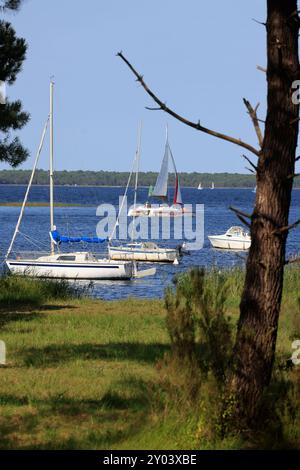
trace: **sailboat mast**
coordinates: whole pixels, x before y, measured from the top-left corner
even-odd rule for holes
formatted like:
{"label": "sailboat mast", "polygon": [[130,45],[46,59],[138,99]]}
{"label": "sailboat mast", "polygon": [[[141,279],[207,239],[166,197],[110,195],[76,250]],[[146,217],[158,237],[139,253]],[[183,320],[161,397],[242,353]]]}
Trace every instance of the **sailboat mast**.
{"label": "sailboat mast", "polygon": [[[139,170],[139,166],[141,150],[141,143],[142,125],[142,121],[141,121],[139,126],[138,133],[138,138],[136,154],[136,170],[135,181],[134,200],[134,209],[136,208],[137,194],[138,178]],[[135,216],[133,217],[132,228],[132,234],[131,238],[133,239],[134,230],[135,226]]]}
{"label": "sailboat mast", "polygon": [[[53,99],[54,83],[51,79],[50,84],[50,148],[50,169],[49,173],[50,181],[50,229],[52,232],[55,228],[54,223],[54,208],[53,185],[53,163],[54,149],[53,126]],[[54,254],[54,243],[51,238],[51,254]]]}

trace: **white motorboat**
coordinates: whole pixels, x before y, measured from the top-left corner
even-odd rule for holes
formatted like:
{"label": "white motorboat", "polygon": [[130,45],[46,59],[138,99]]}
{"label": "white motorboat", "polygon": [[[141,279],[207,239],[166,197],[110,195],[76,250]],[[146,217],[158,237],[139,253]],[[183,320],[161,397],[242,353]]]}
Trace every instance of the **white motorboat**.
{"label": "white motorboat", "polygon": [[[141,271],[137,271],[134,261],[121,261],[117,262],[107,258],[100,259],[94,254],[88,251],[83,251],[62,253],[60,250],[60,244],[72,244],[76,243],[93,244],[103,243],[107,239],[95,237],[77,237],[61,236],[56,228],[54,224],[53,176],[53,82],[50,83],[50,113],[44,128],[33,168],[20,213],[16,228],[5,258],[7,268],[14,274],[36,277],[97,280],[106,279],[131,279],[135,277],[142,277],[155,274],[155,268]],[[17,253],[13,258],[12,253],[13,245],[17,236],[28,197],[41,151],[43,146],[45,136],[48,124],[50,118],[50,241],[50,253],[43,254],[43,253],[28,254]]]}
{"label": "white motorboat", "polygon": [[150,242],[142,242],[140,243],[137,242],[124,245],[115,246],[109,245],[108,249],[110,258],[117,260],[131,260],[149,262],[177,262],[180,255],[179,249],[174,248],[167,248],[158,246],[156,243]]}
{"label": "white motorboat", "polygon": [[235,250],[240,251],[249,249],[251,244],[251,238],[249,234],[245,232],[243,228],[238,226],[232,226],[226,233],[222,235],[213,235],[207,236],[214,248],[223,249]]}

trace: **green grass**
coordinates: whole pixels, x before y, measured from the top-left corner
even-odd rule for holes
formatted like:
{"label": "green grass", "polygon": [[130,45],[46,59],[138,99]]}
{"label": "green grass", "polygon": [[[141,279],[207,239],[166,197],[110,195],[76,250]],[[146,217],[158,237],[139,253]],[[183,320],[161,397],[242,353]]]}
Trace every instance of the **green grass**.
{"label": "green grass", "polygon": [[71,284],[64,280],[53,280],[41,279],[39,280],[22,276],[7,275],[0,277],[0,308],[10,308],[26,306],[39,306],[53,300],[62,300],[78,298],[85,294],[85,290],[77,287],[76,284]]}
{"label": "green grass", "polygon": [[[27,307],[22,302],[3,305],[0,300],[0,339],[6,341],[8,365],[0,369],[1,379],[0,404],[0,449],[195,449],[199,448],[238,449],[245,445],[236,439],[216,440],[209,437],[204,439],[197,409],[189,409],[179,401],[173,400],[174,394],[165,386],[166,378],[171,382],[177,380],[164,369],[164,354],[169,351],[169,340],[165,324],[165,313],[162,301],[156,300],[97,301],[86,298],[73,299],[70,293],[65,297],[54,292],[34,305],[31,301]],[[300,269],[295,266],[287,270],[278,344],[278,352],[288,358],[291,354],[291,341],[300,337],[298,292]],[[238,315],[239,295],[242,287],[243,273],[238,271],[228,271],[229,296],[227,300],[227,311],[235,320]],[[299,423],[287,426],[287,437],[294,442],[299,442]],[[31,281],[22,279],[12,282],[29,283],[29,292],[34,291]],[[3,299],[3,286],[0,282],[0,299]],[[215,283],[212,273],[206,282]]]}

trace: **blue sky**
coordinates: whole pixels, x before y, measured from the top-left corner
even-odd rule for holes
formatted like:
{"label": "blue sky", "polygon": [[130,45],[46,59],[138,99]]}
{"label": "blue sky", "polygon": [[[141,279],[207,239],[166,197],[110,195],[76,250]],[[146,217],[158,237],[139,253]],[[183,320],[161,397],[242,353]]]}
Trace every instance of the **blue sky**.
{"label": "blue sky", "polygon": [[[138,122],[143,119],[142,151],[141,170],[158,170],[163,153],[166,123],[168,122],[170,142],[179,171],[222,172],[247,172],[242,156],[243,150],[231,144],[218,140],[180,124],[164,113],[157,111],[147,111],[145,107],[153,104],[121,60],[114,55],[121,50],[143,75],[146,82],[167,104],[181,114],[206,126],[242,139],[257,146],[255,133],[242,101],[244,96],[254,104],[260,101],[259,116],[264,120],[265,110],[266,80],[264,74],[256,70],[256,64],[266,66],[265,29],[251,19],[266,20],[265,1],[218,0],[214,2],[195,0],[154,0],[150,2],[141,0],[85,0],[25,0],[21,13],[5,16],[14,26],[18,35],[26,38],[29,46],[27,59],[15,85],[8,89],[9,98],[22,98],[26,110],[31,113],[31,121],[19,134],[32,155],[20,168],[31,168],[34,156],[48,111],[49,76],[55,75],[55,169],[77,169],[126,171],[131,167],[136,145]],[[48,168],[48,146],[46,144],[39,167]],[[9,167],[0,163],[0,169]]]}

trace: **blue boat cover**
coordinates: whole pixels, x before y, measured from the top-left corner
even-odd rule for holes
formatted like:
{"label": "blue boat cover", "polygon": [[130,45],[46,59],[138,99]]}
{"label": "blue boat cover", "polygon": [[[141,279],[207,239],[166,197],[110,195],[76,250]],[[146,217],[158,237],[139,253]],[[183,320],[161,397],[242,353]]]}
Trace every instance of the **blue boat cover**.
{"label": "blue boat cover", "polygon": [[51,238],[55,244],[66,243],[75,243],[79,242],[94,243],[102,243],[107,240],[105,238],[91,237],[75,237],[61,236],[58,231],[59,230],[52,230],[54,231],[50,231],[50,236]]}

